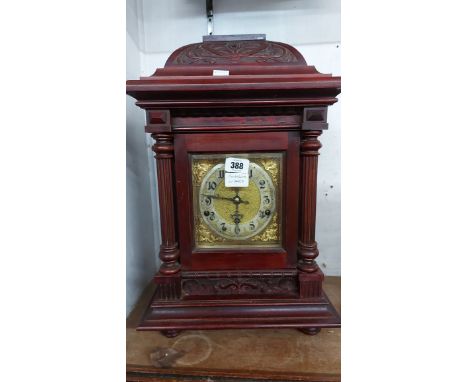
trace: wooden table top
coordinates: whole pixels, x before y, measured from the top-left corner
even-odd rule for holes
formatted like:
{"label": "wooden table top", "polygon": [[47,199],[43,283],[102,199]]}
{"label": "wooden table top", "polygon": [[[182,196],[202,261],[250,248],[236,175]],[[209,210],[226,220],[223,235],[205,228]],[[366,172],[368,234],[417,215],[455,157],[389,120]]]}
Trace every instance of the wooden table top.
{"label": "wooden table top", "polygon": [[[144,292],[127,320],[127,381],[208,381],[212,382],[247,381],[340,381],[340,351],[341,329],[322,329],[318,335],[309,336],[293,329],[275,329],[184,331],[175,338],[167,338],[158,332],[137,332],[135,328],[154,291],[154,286],[150,285]],[[340,311],[340,296],[341,278],[328,276],[324,283],[324,290],[337,310]],[[151,358],[160,359],[161,354],[169,354],[163,361],[165,367],[155,367]]]}

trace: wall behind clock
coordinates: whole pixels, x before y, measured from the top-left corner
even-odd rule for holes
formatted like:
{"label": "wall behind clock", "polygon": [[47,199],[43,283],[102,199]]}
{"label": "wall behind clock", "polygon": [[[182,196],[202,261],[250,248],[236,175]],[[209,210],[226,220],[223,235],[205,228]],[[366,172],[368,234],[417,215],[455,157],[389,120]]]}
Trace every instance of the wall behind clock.
{"label": "wall behind clock", "polygon": [[[127,117],[126,124],[126,144],[127,148],[126,157],[126,294],[126,310],[128,315],[142,291],[154,274],[156,263],[156,249],[159,245],[158,237],[159,227],[153,223],[157,221],[158,206],[151,194],[154,190],[154,179],[150,173],[152,169],[151,161],[152,157],[147,147],[147,142],[143,128],[145,121],[143,112],[135,106],[133,98],[127,97],[126,112]],[[139,21],[137,15],[136,1],[127,1],[127,33],[126,37],[127,51],[126,74],[127,79],[134,79],[139,77],[141,72],[141,50],[139,34]]]}
{"label": "wall behind clock", "polygon": [[[284,42],[294,46],[302,53],[309,64],[314,65],[321,72],[341,75],[340,60],[341,41],[340,32],[340,0],[214,0],[214,34],[266,33],[267,39]],[[143,133],[144,114],[132,106],[133,101],[128,97],[127,117],[127,314],[144,287],[151,278],[159,261],[156,256],[160,241],[159,216],[154,161],[150,148],[152,140]],[[200,41],[207,32],[204,0],[177,0],[165,1],[143,0],[127,0],[127,78],[151,75],[157,67],[162,67],[170,53],[181,46]],[[341,181],[340,130],[340,102],[329,109],[329,129],[320,137],[323,144],[319,161],[317,223],[317,239],[320,251],[319,263],[327,275],[340,275],[341,226],[340,215]],[[154,223],[155,236],[150,234],[149,227],[153,228]],[[142,154],[146,143],[148,155]],[[138,228],[130,227],[135,221]],[[138,175],[146,178],[138,181]]]}

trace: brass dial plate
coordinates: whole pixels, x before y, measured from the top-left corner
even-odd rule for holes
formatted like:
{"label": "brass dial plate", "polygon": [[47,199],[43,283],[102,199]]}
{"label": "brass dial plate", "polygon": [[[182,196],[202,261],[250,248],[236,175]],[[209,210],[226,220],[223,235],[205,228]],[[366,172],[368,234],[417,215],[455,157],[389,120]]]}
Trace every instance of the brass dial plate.
{"label": "brass dial plate", "polygon": [[[229,154],[191,155],[193,200],[195,221],[194,228],[195,246],[199,248],[228,247],[279,247],[281,243],[280,215],[281,211],[281,176],[283,156],[281,153],[258,153],[252,154],[239,153]],[[224,161],[227,156],[250,159],[249,174],[249,186],[240,188],[226,187],[224,183]]]}

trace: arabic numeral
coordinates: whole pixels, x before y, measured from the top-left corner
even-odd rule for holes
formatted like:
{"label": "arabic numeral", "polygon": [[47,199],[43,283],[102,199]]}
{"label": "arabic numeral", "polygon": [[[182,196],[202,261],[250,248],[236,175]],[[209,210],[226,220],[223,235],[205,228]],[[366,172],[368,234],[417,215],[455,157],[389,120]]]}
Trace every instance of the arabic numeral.
{"label": "arabic numeral", "polygon": [[259,214],[260,218],[265,218],[266,215],[264,211],[259,211]]}
{"label": "arabic numeral", "polygon": [[224,223],[221,223],[221,229],[223,232],[227,230],[226,223],[222,222]]}
{"label": "arabic numeral", "polygon": [[249,225],[250,230],[254,230],[255,228],[255,224],[251,222]]}
{"label": "arabic numeral", "polygon": [[215,216],[214,212],[211,212],[209,216],[209,220],[211,221],[215,220]]}
{"label": "arabic numeral", "polygon": [[214,182],[208,182],[208,190],[215,190],[217,185],[217,183],[213,181]]}
{"label": "arabic numeral", "polygon": [[253,176],[253,171],[251,168],[249,171],[249,178],[252,178]]}
{"label": "arabic numeral", "polygon": [[205,196],[204,201],[207,206],[210,206],[211,204],[211,198],[207,197],[206,198]]}
{"label": "arabic numeral", "polygon": [[259,181],[260,189],[265,189],[265,183],[266,185],[265,179],[264,181],[263,179]]}
{"label": "arabic numeral", "polygon": [[219,173],[218,178],[222,179],[223,178],[225,177],[225,170],[220,170]]}
{"label": "arabic numeral", "polygon": [[271,201],[270,200],[268,195],[266,195],[265,194],[264,199],[265,204],[270,204]]}

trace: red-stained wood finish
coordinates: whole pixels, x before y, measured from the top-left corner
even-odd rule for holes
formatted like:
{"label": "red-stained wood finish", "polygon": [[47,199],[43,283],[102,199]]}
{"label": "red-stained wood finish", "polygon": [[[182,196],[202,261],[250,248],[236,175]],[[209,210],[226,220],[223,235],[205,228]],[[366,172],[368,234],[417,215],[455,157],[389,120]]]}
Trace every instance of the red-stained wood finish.
{"label": "red-stained wood finish", "polygon": [[304,131],[302,135],[301,148],[301,185],[300,204],[302,213],[302,217],[299,235],[299,257],[298,268],[303,271],[308,272],[314,272],[319,268],[314,259],[319,255],[315,238],[317,179],[318,157],[318,151],[321,145],[317,138],[320,134],[320,131],[313,130],[311,131]]}
{"label": "red-stained wood finish", "polygon": [[[179,213],[179,226],[182,270],[239,270],[296,268],[296,262],[297,234],[298,212],[297,198],[299,181],[298,170],[298,156],[299,134],[291,132],[262,132],[211,134],[202,133],[196,134],[177,134],[175,147],[177,159],[176,176],[177,204],[183,213]],[[282,233],[285,240],[284,248],[263,250],[256,249],[232,250],[223,249],[219,250],[196,250],[192,248],[194,240],[193,235],[193,216],[191,183],[186,180],[191,178],[189,154],[194,153],[221,153],[238,152],[240,147],[242,152],[284,152],[286,156],[286,166],[284,187],[282,191],[285,202],[282,209],[284,213],[284,226],[289,228]]]}
{"label": "red-stained wood finish", "polygon": [[[318,334],[320,327],[340,327],[339,316],[322,290],[323,274],[315,260],[319,253],[315,235],[318,150],[321,146],[318,137],[327,127],[327,107],[335,103],[340,92],[340,78],[318,72],[314,67],[308,66],[299,52],[287,44],[261,40],[224,41],[220,39],[193,44],[178,49],[169,57],[164,68],[157,69],[153,76],[127,82],[127,93],[137,100],[136,104],[146,110],[147,122],[145,129],[156,141],[154,147],[157,163],[162,242],[159,254],[162,264],[155,278],[156,292],[139,326],[139,330],[159,330],[171,337],[184,329],[208,329],[276,327],[295,327],[308,334]],[[223,154],[237,152],[283,152],[283,182],[281,211],[282,243],[280,248],[194,249],[193,206],[190,155],[196,153]],[[213,76],[213,69],[229,70],[229,76]]]}
{"label": "red-stained wood finish", "polygon": [[178,244],[176,240],[175,220],[173,196],[173,160],[174,156],[173,135],[166,133],[154,133],[152,136],[156,142],[153,147],[157,164],[159,198],[160,204],[161,234],[161,243],[159,256],[161,260],[161,266],[159,272],[164,275],[168,275],[176,273],[180,270],[180,264],[178,263],[179,251]]}

